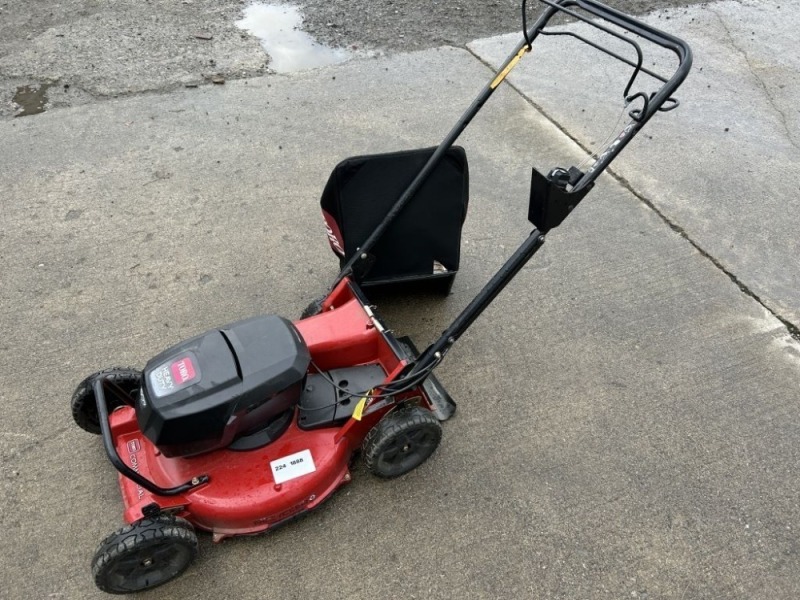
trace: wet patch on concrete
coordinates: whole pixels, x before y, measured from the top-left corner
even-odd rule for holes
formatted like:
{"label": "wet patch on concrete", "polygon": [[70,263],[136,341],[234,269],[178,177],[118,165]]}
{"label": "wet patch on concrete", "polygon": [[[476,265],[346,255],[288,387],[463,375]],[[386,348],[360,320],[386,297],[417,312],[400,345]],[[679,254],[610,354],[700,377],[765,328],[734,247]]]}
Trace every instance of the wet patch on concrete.
{"label": "wet patch on concrete", "polygon": [[46,110],[48,100],[47,91],[54,84],[45,83],[38,85],[27,85],[18,87],[13,97],[13,102],[21,108],[15,115],[17,117],[27,116],[41,113]]}
{"label": "wet patch on concrete", "polygon": [[263,48],[271,58],[270,68],[279,73],[285,73],[305,70],[344,62],[352,56],[349,52],[340,48],[332,48],[319,43],[302,29],[303,18],[298,8],[292,5],[284,5],[256,3],[247,7],[244,11],[244,18],[236,22],[236,26],[247,31],[259,39]]}
{"label": "wet patch on concrete", "polygon": [[73,83],[65,83],[61,80],[48,79],[44,78],[38,81],[32,81],[29,77],[9,79],[0,78],[0,121],[20,116],[27,116],[50,112],[58,108],[73,106],[78,106],[97,101],[100,98],[95,96]]}

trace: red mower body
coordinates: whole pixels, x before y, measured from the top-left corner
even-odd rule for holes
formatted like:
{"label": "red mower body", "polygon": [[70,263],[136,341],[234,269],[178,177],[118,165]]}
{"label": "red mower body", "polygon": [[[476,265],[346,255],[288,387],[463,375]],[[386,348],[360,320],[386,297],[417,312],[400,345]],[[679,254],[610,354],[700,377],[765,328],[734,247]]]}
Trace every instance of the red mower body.
{"label": "red mower body", "polygon": [[[135,472],[164,489],[206,475],[209,481],[178,495],[158,496],[120,473],[119,480],[125,507],[124,520],[130,524],[156,508],[184,518],[200,529],[212,532],[216,542],[228,536],[263,532],[316,507],[351,479],[349,467],[353,454],[361,445],[370,429],[395,405],[411,401],[433,411],[434,407],[424,387],[420,385],[391,398],[361,399],[351,418],[335,426],[303,429],[298,422],[300,410],[296,408],[289,428],[276,440],[262,447],[250,450],[221,449],[191,457],[167,457],[141,432],[133,406],[122,406],[108,416],[115,449],[123,462]],[[311,352],[313,365],[309,373],[363,365],[379,366],[386,381],[408,364],[408,357],[399,343],[382,325],[353,284],[345,278],[324,301],[320,314],[293,323]]]}

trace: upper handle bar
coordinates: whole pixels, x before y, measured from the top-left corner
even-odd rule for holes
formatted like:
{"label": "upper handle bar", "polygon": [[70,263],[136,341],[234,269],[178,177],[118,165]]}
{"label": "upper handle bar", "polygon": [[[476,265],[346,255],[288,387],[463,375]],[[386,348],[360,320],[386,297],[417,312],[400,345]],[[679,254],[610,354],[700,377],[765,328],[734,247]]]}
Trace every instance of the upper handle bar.
{"label": "upper handle bar", "polygon": [[[623,41],[635,47],[637,54],[637,63],[625,58],[576,34],[559,32],[570,35],[594,47],[635,68],[624,93],[628,103],[640,97],[643,102],[642,108],[631,111],[632,121],[600,155],[593,165],[570,187],[573,192],[587,188],[619,153],[652,116],[659,111],[665,112],[677,108],[678,102],[673,95],[689,73],[692,62],[692,50],[685,41],[594,0],[538,0],[548,6],[530,29],[524,30],[524,38],[517,48],[518,54],[530,49],[532,42],[540,35],[553,34],[544,30],[551,19],[559,13],[567,14]],[[573,9],[578,8],[593,16],[673,52],[679,61],[671,77],[664,77],[642,66],[643,58],[640,46],[633,40]],[[638,72],[644,72],[664,83],[656,92],[649,94],[640,91],[628,97],[628,93]]]}
{"label": "upper handle bar", "polygon": [[[636,68],[625,90],[626,102],[631,102],[634,97],[627,95],[638,72],[645,72],[663,83],[662,87],[652,95],[640,93],[644,103],[639,112],[585,174],[574,167],[568,169],[555,169],[545,176],[533,169],[533,175],[529,219],[536,228],[436,342],[425,350],[411,369],[410,374],[421,373],[441,358],[477,317],[543,244],[546,231],[560,224],[590,190],[594,181],[619,152],[658,110],[671,110],[678,106],[672,95],[688,74],[692,60],[691,48],[685,42],[593,0],[539,0],[549,6],[530,30],[524,30],[524,39],[498,70],[497,74],[466,114],[470,119],[531,47],[532,43],[552,17],[559,12],[565,12],[635,46],[638,62],[634,63],[584,39],[578,38]],[[673,52],[677,55],[679,64],[672,76],[665,78],[644,68],[641,50],[636,42],[627,39],[615,31],[574,12],[570,7],[576,7]],[[469,120],[462,120],[443,146],[450,140],[454,140]]]}
{"label": "upper handle bar", "polygon": [[684,78],[691,65],[692,52],[688,44],[683,40],[640,21],[629,15],[594,0],[538,0],[552,7],[557,5],[569,10],[570,6],[577,6],[592,14],[612,23],[645,39],[672,51],[677,55],[681,64],[686,63]]}

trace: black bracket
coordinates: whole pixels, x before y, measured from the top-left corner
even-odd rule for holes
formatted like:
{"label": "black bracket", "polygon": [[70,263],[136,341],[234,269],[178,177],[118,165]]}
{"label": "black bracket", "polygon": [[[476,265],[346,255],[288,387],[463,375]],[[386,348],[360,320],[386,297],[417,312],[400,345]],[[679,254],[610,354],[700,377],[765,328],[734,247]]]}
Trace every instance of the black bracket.
{"label": "black bracket", "polygon": [[533,168],[532,175],[528,219],[540,232],[544,233],[560,225],[563,221],[593,187],[593,182],[577,191],[568,191],[567,188],[572,186],[580,180],[584,175],[578,168],[572,167],[568,170],[560,168],[553,169],[546,177]]}
{"label": "black bracket", "polygon": [[141,511],[144,518],[154,519],[158,517],[161,513],[160,507],[157,503],[153,502],[143,507]]}
{"label": "black bracket", "polygon": [[351,271],[354,279],[358,282],[362,282],[369,272],[376,261],[376,257],[372,254],[364,253],[363,254],[360,249],[356,251],[360,254],[357,260],[352,266]]}

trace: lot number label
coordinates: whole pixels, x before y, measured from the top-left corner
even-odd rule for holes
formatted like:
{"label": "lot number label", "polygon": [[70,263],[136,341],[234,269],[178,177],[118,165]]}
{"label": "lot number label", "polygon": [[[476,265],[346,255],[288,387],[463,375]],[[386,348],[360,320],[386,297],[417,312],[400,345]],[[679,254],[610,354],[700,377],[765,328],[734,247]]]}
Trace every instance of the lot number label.
{"label": "lot number label", "polygon": [[314,472],[316,468],[310,450],[305,450],[270,462],[275,483],[280,484],[307,474]]}

